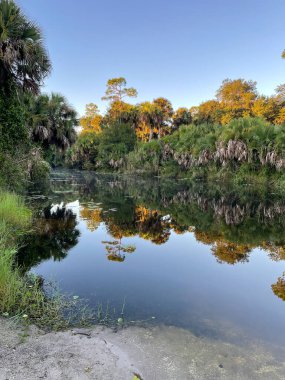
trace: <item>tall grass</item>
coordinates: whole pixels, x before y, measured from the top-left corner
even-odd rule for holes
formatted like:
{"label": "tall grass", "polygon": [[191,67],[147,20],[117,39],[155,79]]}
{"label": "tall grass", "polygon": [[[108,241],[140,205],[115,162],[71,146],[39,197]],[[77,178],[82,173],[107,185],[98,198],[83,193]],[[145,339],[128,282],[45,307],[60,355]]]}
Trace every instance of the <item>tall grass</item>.
{"label": "tall grass", "polygon": [[0,192],[0,312],[4,313],[8,313],[15,309],[24,287],[23,281],[17,270],[13,268],[14,258],[16,251],[17,240],[20,234],[30,225],[31,219],[31,213],[29,209],[25,207],[22,200],[17,195],[5,192]]}
{"label": "tall grass", "polygon": [[24,229],[30,224],[31,220],[31,212],[24,204],[21,198],[15,194],[11,193],[4,192],[0,192],[0,224],[4,224],[8,227],[2,226],[3,230],[6,230],[7,234],[7,229],[11,228],[15,228],[18,230]]}

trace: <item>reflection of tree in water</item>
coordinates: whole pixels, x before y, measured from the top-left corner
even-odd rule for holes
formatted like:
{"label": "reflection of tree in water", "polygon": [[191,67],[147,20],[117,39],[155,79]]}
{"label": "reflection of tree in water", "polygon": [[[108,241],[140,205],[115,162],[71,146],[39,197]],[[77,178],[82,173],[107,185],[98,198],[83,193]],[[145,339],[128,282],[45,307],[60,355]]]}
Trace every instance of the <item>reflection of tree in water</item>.
{"label": "reflection of tree in water", "polygon": [[69,250],[78,243],[79,231],[76,227],[77,226],[76,215],[63,204],[59,205],[46,207],[42,212],[40,216],[36,221],[35,226],[35,231],[26,237],[24,245],[18,252],[17,259],[18,264],[26,270],[37,265],[43,261],[53,258],[55,261],[59,261],[63,259],[67,256]]}
{"label": "reflection of tree in water", "polygon": [[239,262],[247,262],[249,258],[249,254],[251,250],[252,246],[245,244],[239,244],[234,242],[228,241],[219,234],[215,235],[207,232],[195,231],[194,233],[197,240],[204,243],[204,244],[211,245],[211,250],[213,254],[217,259],[218,263],[225,263],[233,265]]}
{"label": "reflection of tree in water", "polygon": [[262,249],[269,253],[268,254],[271,260],[276,261],[278,261],[285,260],[285,243],[284,241],[276,242],[275,243],[266,241],[267,242],[263,242],[260,246],[261,250]]}
{"label": "reflection of tree in water", "polygon": [[136,209],[136,222],[138,230],[139,236],[144,239],[149,240],[156,244],[163,244],[167,242],[169,238],[171,232],[170,223],[170,217],[165,217],[156,210],[152,210],[142,206],[138,206]]}
{"label": "reflection of tree in water", "polygon": [[285,301],[285,281],[284,274],[283,272],[283,276],[278,278],[277,282],[271,286],[272,290],[276,296]]}
{"label": "reflection of tree in water", "polygon": [[87,227],[89,230],[93,232],[94,231],[98,228],[102,220],[101,214],[102,212],[101,208],[91,209],[87,207],[82,207],[80,210],[80,217],[84,220],[86,221]]}
{"label": "reflection of tree in water", "polygon": [[156,210],[148,209],[142,206],[135,207],[135,210],[132,219],[127,221],[125,219],[122,223],[118,224],[118,218],[113,216],[109,216],[105,221],[107,225],[107,229],[110,234],[116,239],[120,239],[124,237],[128,237],[137,235],[146,240],[150,240],[152,242],[156,244],[162,244],[166,242],[169,238],[171,230],[170,225],[169,219],[165,218]]}
{"label": "reflection of tree in water", "polygon": [[249,260],[249,254],[251,250],[249,246],[248,245],[238,244],[221,240],[215,242],[211,249],[218,262],[223,263],[231,264],[233,265],[237,263],[238,262],[248,262]]}
{"label": "reflection of tree in water", "polygon": [[[84,203],[84,207],[81,211],[81,217],[87,222],[87,226],[91,231],[95,231],[101,221],[105,223],[107,230],[113,238],[119,240],[125,237],[138,236],[157,244],[163,244],[167,242],[171,233],[181,234],[187,231],[193,232],[197,240],[210,246],[212,253],[220,263],[235,264],[248,261],[251,250],[255,248],[266,250],[270,259],[277,261],[285,259],[285,202],[278,196],[250,191],[245,187],[238,193],[214,184],[209,187],[204,183],[160,180],[146,180],[120,176],[95,176],[91,174],[82,174],[80,180],[75,178],[73,182],[80,195],[80,199]],[[88,203],[96,200],[102,203],[102,210],[88,207]],[[275,285],[275,289],[281,289],[285,282],[281,277]],[[109,212],[113,208],[117,208],[117,212]],[[117,256],[111,257],[110,258],[116,260]],[[64,191],[64,182],[61,190]]]}
{"label": "reflection of tree in water", "polygon": [[121,239],[119,241],[115,240],[116,241],[102,241],[103,245],[104,244],[107,251],[107,256],[108,260],[112,261],[123,262],[125,259],[125,253],[133,253],[136,249],[136,247],[132,245],[123,245]]}

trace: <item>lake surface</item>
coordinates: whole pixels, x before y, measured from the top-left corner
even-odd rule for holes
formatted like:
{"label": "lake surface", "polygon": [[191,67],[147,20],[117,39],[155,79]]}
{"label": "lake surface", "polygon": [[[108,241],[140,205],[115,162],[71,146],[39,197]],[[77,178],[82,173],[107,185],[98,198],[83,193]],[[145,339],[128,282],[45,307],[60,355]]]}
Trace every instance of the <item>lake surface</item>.
{"label": "lake surface", "polygon": [[142,320],[187,328],[197,335],[234,342],[257,341],[283,345],[285,337],[285,281],[282,276],[285,269],[285,201],[273,195],[256,194],[245,188],[242,193],[230,192],[216,184],[210,189],[203,184],[157,178],[146,179],[129,176],[124,177],[71,171],[57,171],[52,174],[51,187],[47,195],[42,196],[39,191],[28,198],[37,211],[36,230],[28,238],[18,257],[19,264],[48,279],[55,280],[62,291],[87,299],[91,306],[108,303],[119,311],[125,301],[125,315],[128,320]]}

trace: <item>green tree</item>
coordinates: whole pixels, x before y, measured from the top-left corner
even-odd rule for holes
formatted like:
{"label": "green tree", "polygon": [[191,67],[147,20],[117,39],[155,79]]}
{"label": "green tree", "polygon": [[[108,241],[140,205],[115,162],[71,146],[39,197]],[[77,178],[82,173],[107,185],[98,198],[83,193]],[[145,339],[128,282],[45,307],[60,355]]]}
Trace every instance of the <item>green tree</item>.
{"label": "green tree", "polygon": [[98,147],[100,142],[100,138],[98,133],[92,132],[85,132],[87,133],[80,134],[75,143],[71,147],[71,148],[67,150],[66,157],[66,162],[69,166],[79,168],[79,169],[94,170],[96,169],[98,152]]}
{"label": "green tree", "polygon": [[40,95],[35,98],[30,111],[30,115],[29,124],[32,130],[32,134],[35,141],[41,143],[44,148],[47,149],[52,145],[64,151],[76,140],[76,132],[74,128],[78,123],[76,111],[69,105],[64,96],[54,93],[50,95]]}
{"label": "green tree", "polygon": [[116,169],[122,166],[124,158],[128,153],[134,149],[136,142],[136,137],[134,129],[128,124],[114,123],[109,126],[104,128],[100,136],[100,141],[98,151],[98,166],[105,167],[111,167]]}
{"label": "green tree", "polygon": [[1,0],[0,5],[0,87],[4,88],[8,91],[10,82],[14,83],[18,87],[24,90],[28,90],[34,93],[38,93],[43,80],[50,72],[51,66],[46,49],[44,47],[41,33],[38,27],[29,20],[21,11],[14,1],[10,0]]}

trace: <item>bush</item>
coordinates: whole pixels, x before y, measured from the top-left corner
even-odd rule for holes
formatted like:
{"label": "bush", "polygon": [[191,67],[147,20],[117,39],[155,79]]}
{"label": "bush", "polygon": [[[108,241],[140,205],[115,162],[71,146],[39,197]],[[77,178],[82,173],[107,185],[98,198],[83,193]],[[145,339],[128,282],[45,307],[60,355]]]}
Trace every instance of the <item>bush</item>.
{"label": "bush", "polygon": [[142,173],[147,173],[158,174],[160,169],[161,157],[162,149],[161,144],[159,140],[154,140],[147,143],[139,143],[134,151],[130,152],[126,158],[126,169],[129,171],[136,171]]}
{"label": "bush", "polygon": [[88,133],[80,134],[76,141],[76,143],[67,151],[66,156],[66,162],[69,166],[81,169],[86,169],[91,170],[96,168],[97,159],[98,153],[98,147],[100,140],[100,136],[96,133],[90,132]]}
{"label": "bush", "polygon": [[101,133],[99,142],[98,151],[98,165],[102,168],[108,168],[112,167],[115,168],[122,167],[123,161],[125,157],[128,153],[134,149],[136,142],[136,135],[134,130],[129,124],[114,123],[104,128]]}

